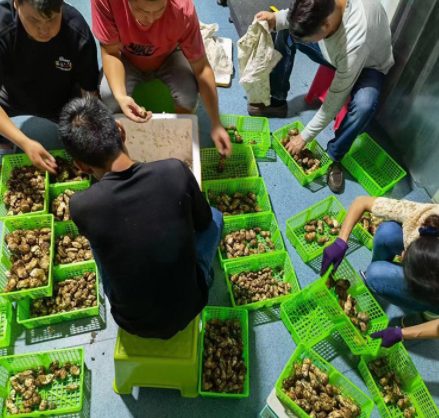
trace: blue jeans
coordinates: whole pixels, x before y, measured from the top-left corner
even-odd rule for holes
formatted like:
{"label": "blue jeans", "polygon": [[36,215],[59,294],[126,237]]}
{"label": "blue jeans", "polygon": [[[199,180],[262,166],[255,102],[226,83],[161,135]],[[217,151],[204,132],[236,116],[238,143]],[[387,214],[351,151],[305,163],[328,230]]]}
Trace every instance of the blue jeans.
{"label": "blue jeans", "polygon": [[[335,133],[335,138],[329,141],[327,151],[332,160],[337,161],[341,161],[344,156],[349,150],[356,137],[364,131],[376,112],[378,100],[384,78],[384,74],[376,70],[367,68],[362,71],[351,92],[351,101],[348,106],[348,112],[339,128]],[[283,57],[271,74],[270,79],[272,97],[281,100],[286,100],[288,92],[290,89],[290,77],[293,69],[296,50],[297,49],[309,57],[312,61],[335,70],[333,66],[324,59],[318,44],[294,41],[287,30],[279,31],[276,37],[275,48],[281,53]]]}
{"label": "blue jeans", "polygon": [[402,227],[399,223],[393,222],[385,222],[379,226],[376,234],[374,238],[372,262],[367,270],[366,279],[366,285],[370,290],[397,306],[410,309],[418,312],[427,311],[439,313],[439,308],[433,306],[414,297],[405,279],[402,265],[393,264],[392,261],[396,255],[401,255],[404,249],[403,240],[403,232]]}
{"label": "blue jeans", "polygon": [[[223,224],[223,217],[221,212],[214,208],[211,208],[212,212],[212,220],[208,228],[204,231],[195,233],[196,246],[197,262],[203,272],[209,288],[212,286],[214,278],[210,271],[217,252],[218,247],[222,236]],[[111,292],[111,287],[109,278],[98,259],[95,252],[93,252],[105,293],[111,302],[110,298]]]}

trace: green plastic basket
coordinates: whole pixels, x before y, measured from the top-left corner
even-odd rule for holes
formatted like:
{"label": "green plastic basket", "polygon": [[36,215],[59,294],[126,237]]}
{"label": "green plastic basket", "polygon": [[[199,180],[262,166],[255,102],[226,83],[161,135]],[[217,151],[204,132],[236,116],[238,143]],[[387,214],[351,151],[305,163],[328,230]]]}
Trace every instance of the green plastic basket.
{"label": "green plastic basket", "polygon": [[[249,361],[249,332],[248,311],[243,309],[237,309],[209,306],[204,308],[202,315],[202,329],[200,341],[199,372],[198,393],[204,397],[240,399],[241,398],[245,398],[249,396],[249,376],[250,372]],[[201,390],[204,350],[204,335],[205,333],[204,324],[212,319],[218,319],[222,321],[238,319],[242,327],[242,342],[244,346],[243,357],[247,370],[245,379],[244,390],[242,394],[233,394],[221,393],[205,392]]]}
{"label": "green plastic basket", "polygon": [[305,239],[304,225],[309,221],[316,219],[322,219],[326,214],[336,219],[341,225],[346,215],[346,211],[338,200],[334,196],[330,196],[302,212],[287,220],[287,228],[286,233],[287,237],[295,248],[304,262],[308,262],[323,254],[324,248],[330,245],[336,240],[337,236],[332,237],[329,233],[330,227],[323,221],[324,230],[324,234],[330,238],[329,242],[322,246],[319,245],[316,239],[314,242],[308,243]]}
{"label": "green plastic basket", "polygon": [[[68,189],[77,192],[82,191],[90,187],[90,182],[86,181],[70,183],[58,183],[50,186],[49,197],[49,212],[52,213],[52,203],[60,194],[66,192],[64,191]],[[55,221],[56,224],[60,222],[68,222],[66,221]]]}
{"label": "green plastic basket", "polygon": [[326,173],[332,162],[328,155],[316,140],[311,141],[306,147],[322,162],[320,168],[316,171],[308,175],[306,175],[304,171],[297,163],[291,155],[281,143],[281,140],[286,137],[289,130],[296,128],[301,132],[305,129],[304,125],[299,122],[294,122],[278,130],[273,133],[273,148],[290,171],[297,179],[302,186],[304,186],[312,182]]}
{"label": "green plastic basket", "polygon": [[[250,229],[254,227],[259,227],[263,230],[271,231],[271,239],[275,246],[275,251],[281,251],[285,250],[284,244],[282,238],[275,216],[271,213],[262,213],[258,214],[250,214],[243,216],[224,217],[223,238],[232,231],[238,231],[242,229]],[[256,256],[257,255],[252,255],[245,257],[241,257],[237,259],[227,259],[227,255],[220,252],[222,251],[218,247],[218,252],[221,265],[224,268],[225,263],[229,262]],[[258,242],[265,242],[264,238],[258,236]]]}
{"label": "green plastic basket", "polygon": [[[208,195],[209,191],[213,191],[217,195],[224,193],[230,195],[236,192],[241,192],[245,194],[252,191],[257,197],[257,204],[259,205],[263,212],[272,212],[272,209],[270,201],[266,188],[264,180],[261,178],[242,178],[244,179],[211,181],[209,182],[203,182],[203,190],[210,205],[214,204],[214,202],[210,202]],[[247,216],[247,214],[239,216]]]}
{"label": "green plastic basket", "polygon": [[335,332],[336,328],[334,323],[319,305],[316,300],[313,292],[314,284],[311,284],[292,297],[290,297],[281,304],[280,316],[286,327],[291,334],[296,344],[304,343],[308,346],[313,346]]}
{"label": "green plastic basket", "polygon": [[217,148],[204,149],[200,150],[201,160],[202,181],[206,181],[251,177],[259,177],[259,172],[252,148],[249,146],[242,146],[234,145],[231,157],[225,160],[223,172],[221,173],[218,172],[218,166],[220,158]]}
{"label": "green plastic basket", "polygon": [[395,371],[401,379],[403,383],[402,389],[405,395],[409,397],[416,410],[415,418],[439,418],[439,410],[426,387],[413,362],[402,343],[399,343],[389,349],[382,348],[377,357],[369,356],[362,356],[359,365],[360,372],[376,404],[382,418],[403,418],[403,413],[397,406],[393,405],[387,406],[380,394],[379,388],[371,372],[368,367],[369,363],[379,358],[387,358],[389,363],[385,370],[390,371]]}
{"label": "green plastic basket", "polygon": [[332,271],[332,267],[320,278],[316,284],[315,291],[315,296],[320,306],[334,323],[339,324],[341,319],[343,325],[337,329],[354,355],[358,355],[365,354],[376,355],[380,349],[381,343],[381,339],[372,339],[370,335],[383,329],[387,328],[389,322],[388,318],[380,306],[364,284],[348,261],[344,259],[334,276],[334,280],[347,279],[352,284],[347,293],[356,298],[357,302],[358,311],[364,311],[369,315],[370,321],[370,325],[364,339],[362,334],[352,323],[338,303],[338,299],[333,290],[328,290],[326,283]]}
{"label": "green plastic basket", "polygon": [[[61,236],[67,234],[72,234],[73,237],[80,235],[78,228],[73,221],[67,221],[63,222],[55,222],[54,233],[54,242]],[[62,266],[68,266],[74,264],[77,266],[94,260],[87,260],[87,261],[76,263],[56,265],[54,260],[54,270]],[[56,244],[54,247],[54,258],[56,254]]]}
{"label": "green plastic basket", "polygon": [[[231,126],[235,126],[240,136],[242,136],[244,145],[250,145],[252,148],[256,158],[262,158],[266,157],[267,152],[271,145],[269,123],[268,118],[258,117],[227,115],[220,115],[221,122],[224,127]],[[233,144],[236,144],[234,132],[228,131]],[[256,140],[256,144],[250,144],[248,143]]]}
{"label": "green plastic basket", "polygon": [[368,135],[364,133],[357,137],[347,155],[343,158],[342,163],[352,176],[358,180],[358,181],[371,196],[381,196],[394,187],[406,174],[406,172]]}
{"label": "green plastic basket", "polygon": [[95,261],[89,261],[81,263],[59,266],[53,270],[53,279],[54,283],[62,281],[72,277],[80,277],[86,272],[94,272],[96,275],[96,284],[97,306],[64,313],[59,313],[42,317],[31,318],[31,312],[32,300],[28,298],[20,300],[17,305],[17,322],[29,329],[49,325],[75,320],[87,317],[98,316],[100,307],[99,288],[99,274]]}
{"label": "green plastic basket", "polygon": [[[237,307],[249,310],[255,310],[280,304],[286,299],[300,291],[300,287],[292,264],[287,252],[282,251],[272,253],[264,254],[252,257],[244,257],[242,260],[232,261],[225,264],[225,274],[228,288],[232,304],[234,308]],[[283,277],[281,277],[277,274],[274,275],[278,280],[291,285],[291,290],[289,295],[279,297],[249,304],[240,306],[236,306],[233,294],[232,285],[230,281],[231,276],[245,272],[256,271],[266,268],[266,267],[270,267],[274,270],[278,267],[285,271]]]}
{"label": "green plastic basket", "polygon": [[[37,369],[39,365],[44,365],[47,369],[52,361],[59,360],[61,366],[68,362],[81,366],[81,375],[73,378],[69,373],[66,381],[56,380],[51,384],[46,387],[38,388],[38,393],[50,403],[56,403],[56,410],[38,411],[28,414],[24,414],[14,415],[14,417],[36,417],[62,415],[82,411],[83,401],[84,371],[84,355],[82,347],[59,350],[49,351],[2,357],[0,357],[0,405],[3,418],[10,417],[6,409],[5,402],[9,395],[11,388],[9,379],[13,374],[30,369]],[[71,384],[78,384],[80,389],[72,391],[67,391],[66,386]],[[17,402],[20,395],[17,394]],[[19,401],[16,405],[20,405]]]}
{"label": "green plastic basket", "polygon": [[4,203],[3,197],[5,192],[9,188],[5,185],[9,179],[11,173],[13,169],[17,167],[30,166],[32,165],[29,157],[25,154],[15,154],[11,155],[7,155],[3,156],[2,160],[1,173],[1,185],[0,208],[0,220],[8,219],[14,217],[21,217],[36,216],[48,213],[49,179],[49,175],[46,171],[45,182],[45,194],[44,207],[42,211],[32,212],[28,214],[9,216],[7,216],[8,211]]}
{"label": "green plastic basket", "polygon": [[[52,295],[52,270],[54,250],[54,219],[53,215],[42,215],[38,216],[20,217],[9,218],[4,221],[1,246],[0,273],[0,295],[1,299],[10,301],[19,300],[26,297],[29,297],[34,299]],[[12,264],[9,259],[11,255],[5,242],[6,235],[18,229],[29,230],[42,228],[51,228],[51,233],[50,264],[48,274],[48,280],[46,285],[37,288],[20,290],[12,292],[4,293],[3,290],[7,283],[5,272],[10,269]]]}
{"label": "green plastic basket", "polygon": [[[60,157],[66,160],[71,161],[74,159],[64,150],[53,150],[55,151],[50,151],[50,155],[51,154],[55,157]],[[88,180],[84,180],[72,182],[64,182],[60,183],[56,182],[52,183],[50,181],[50,176],[49,174],[50,189],[54,185],[62,185],[67,184],[72,185],[76,185],[77,183],[88,182],[89,186],[90,186],[92,178],[90,174]]]}
{"label": "green plastic basket", "polygon": [[[359,223],[357,223],[354,228],[352,233],[365,247],[372,251],[373,249],[373,241],[374,237]],[[369,213],[365,213],[365,215],[367,214]]]}
{"label": "green plastic basket", "polygon": [[0,348],[10,347],[11,342],[12,320],[13,313],[12,310],[12,303],[8,301],[0,302]]}
{"label": "green plastic basket", "polygon": [[329,375],[329,383],[334,386],[340,389],[342,395],[352,400],[357,406],[361,407],[361,414],[358,418],[368,418],[371,414],[374,407],[372,400],[363,393],[360,389],[347,379],[330,364],[314,351],[301,343],[297,348],[288,362],[276,383],[275,387],[278,398],[287,406],[300,418],[309,418],[309,415],[285,394],[282,390],[282,384],[284,379],[289,377],[294,367],[294,362],[300,362],[305,358],[310,358],[318,368]]}

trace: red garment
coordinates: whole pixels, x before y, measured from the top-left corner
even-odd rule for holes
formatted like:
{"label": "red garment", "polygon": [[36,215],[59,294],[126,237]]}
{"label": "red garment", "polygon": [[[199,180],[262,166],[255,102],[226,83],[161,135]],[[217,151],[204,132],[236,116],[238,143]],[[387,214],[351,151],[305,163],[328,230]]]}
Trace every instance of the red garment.
{"label": "red garment", "polygon": [[165,11],[161,18],[148,27],[141,26],[134,17],[130,9],[129,0],[92,0],[92,13],[93,33],[102,44],[119,44],[121,52],[131,64],[142,70],[157,70],[163,63],[169,54],[179,45],[188,61],[193,62],[197,61],[203,57],[205,52],[196,11],[192,0],[168,0]]}

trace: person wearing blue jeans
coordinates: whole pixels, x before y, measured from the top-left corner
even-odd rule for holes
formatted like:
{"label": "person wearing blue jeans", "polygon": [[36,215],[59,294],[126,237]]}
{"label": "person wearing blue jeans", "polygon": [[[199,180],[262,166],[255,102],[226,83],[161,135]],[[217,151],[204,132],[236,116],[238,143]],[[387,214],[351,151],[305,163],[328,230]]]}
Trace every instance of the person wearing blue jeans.
{"label": "person wearing blue jeans", "polygon": [[322,107],[303,131],[285,146],[292,155],[296,154],[318,135],[338,114],[350,96],[348,112],[332,140],[328,142],[327,152],[333,162],[327,177],[328,185],[335,194],[344,190],[344,178],[341,166],[341,162],[358,135],[364,131],[376,112],[379,96],[385,75],[394,63],[392,51],[390,29],[384,9],[378,1],[362,0],[293,0],[291,8],[277,13],[261,12],[255,16],[260,21],[267,21],[270,28],[277,30],[275,49],[282,54],[282,58],[271,74],[270,78],[271,94],[271,105],[249,104],[248,111],[252,116],[287,117],[287,96],[290,89],[290,79],[297,50],[308,56],[311,60],[335,71],[335,76]]}
{"label": "person wearing blue jeans", "polygon": [[[215,208],[211,208],[212,212],[212,220],[207,230],[201,232],[197,231],[195,235],[196,255],[197,263],[202,270],[209,290],[212,286],[214,281],[214,273],[212,265],[217,254],[217,250],[222,236],[223,227],[224,225],[222,213]],[[98,269],[100,277],[102,281],[105,294],[110,301],[111,289],[110,280],[98,258],[97,254],[93,250],[93,253]]]}
{"label": "person wearing blue jeans", "polygon": [[59,126],[60,137],[68,154],[73,157],[75,165],[86,173],[93,175],[98,181],[89,188],[74,194],[70,200],[70,215],[80,233],[89,240],[111,305],[111,313],[116,323],[128,333],[145,338],[169,339],[187,327],[208,303],[209,288],[213,280],[212,265],[222,234],[223,220],[220,212],[210,207],[194,175],[185,163],[176,159],[169,159],[147,163],[135,162],[129,156],[124,145],[126,136],[121,122],[115,120],[110,110],[99,100],[89,96],[83,99],[74,99],[62,110]]}
{"label": "person wearing blue jeans", "polygon": [[[338,238],[331,246],[325,248],[322,264],[321,274],[325,273],[332,263],[336,271],[348,250],[347,241],[353,229],[365,212],[372,214],[372,222],[379,225],[374,236],[372,261],[364,277],[366,286],[373,292],[393,304],[419,313],[404,318],[402,324],[404,328],[391,328],[372,335],[375,338],[383,338],[383,345],[388,347],[403,339],[426,338],[439,338],[439,205],[396,200],[386,198],[358,197],[348,211]],[[402,256],[402,264],[394,262],[395,256]]]}

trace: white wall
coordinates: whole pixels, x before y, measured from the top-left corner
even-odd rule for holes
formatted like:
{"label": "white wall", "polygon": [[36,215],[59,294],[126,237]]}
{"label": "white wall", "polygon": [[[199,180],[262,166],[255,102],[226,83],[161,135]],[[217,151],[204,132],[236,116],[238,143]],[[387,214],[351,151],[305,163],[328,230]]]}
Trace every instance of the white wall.
{"label": "white wall", "polygon": [[389,21],[390,22],[391,22],[396,11],[397,7],[401,0],[381,0],[381,2],[386,11]]}

